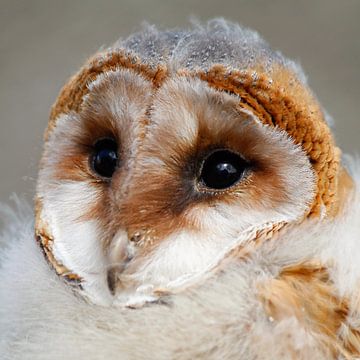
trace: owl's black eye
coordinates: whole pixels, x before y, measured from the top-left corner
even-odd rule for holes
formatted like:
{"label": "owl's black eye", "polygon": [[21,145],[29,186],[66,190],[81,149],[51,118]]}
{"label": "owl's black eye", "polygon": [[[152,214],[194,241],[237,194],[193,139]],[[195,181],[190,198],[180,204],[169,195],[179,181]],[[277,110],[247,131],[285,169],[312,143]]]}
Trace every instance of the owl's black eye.
{"label": "owl's black eye", "polygon": [[204,161],[201,169],[200,180],[207,188],[219,190],[229,188],[241,179],[249,165],[241,156],[228,150],[217,150],[209,155]]}
{"label": "owl's black eye", "polygon": [[118,147],[116,141],[112,139],[106,138],[108,139],[102,139],[96,142],[94,148],[94,152],[92,156],[92,166],[94,171],[99,175],[106,178],[111,178],[116,169],[118,162],[118,153],[117,155]]}

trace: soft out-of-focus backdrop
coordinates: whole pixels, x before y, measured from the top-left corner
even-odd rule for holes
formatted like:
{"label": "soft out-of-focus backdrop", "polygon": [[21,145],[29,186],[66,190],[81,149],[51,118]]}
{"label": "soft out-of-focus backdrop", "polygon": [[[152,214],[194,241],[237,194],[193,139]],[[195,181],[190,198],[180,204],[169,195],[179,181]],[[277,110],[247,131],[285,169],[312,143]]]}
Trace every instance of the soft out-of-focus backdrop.
{"label": "soft out-of-focus backdrop", "polygon": [[62,85],[81,65],[85,59],[103,45],[109,45],[119,37],[124,37],[136,30],[144,20],[165,27],[188,26],[191,15],[203,20],[218,16],[222,16],[257,30],[267,39],[274,48],[281,50],[284,54],[301,62],[308,76],[310,84],[336,122],[336,138],[345,151],[353,153],[359,151],[360,118],[358,114],[360,74],[360,0],[153,0],[60,0],[0,0],[0,201],[7,201],[12,191],[24,195],[29,199],[33,197],[38,163],[41,152],[43,131],[46,125],[49,109]]}

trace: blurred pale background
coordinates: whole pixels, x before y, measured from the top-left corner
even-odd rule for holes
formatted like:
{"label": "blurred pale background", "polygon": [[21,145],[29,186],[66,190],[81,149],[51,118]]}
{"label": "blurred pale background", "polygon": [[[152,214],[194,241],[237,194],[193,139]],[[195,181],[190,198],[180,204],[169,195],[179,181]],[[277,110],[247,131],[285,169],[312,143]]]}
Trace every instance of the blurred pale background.
{"label": "blurred pale background", "polygon": [[129,0],[125,1],[107,0],[66,0],[56,1],[34,0],[28,1],[0,0],[0,201],[8,201],[11,192],[23,193],[29,200],[33,197],[38,163],[42,145],[42,134],[47,122],[48,110],[66,79],[80,67],[84,60],[101,46],[110,44],[118,38],[135,31],[144,20],[164,26],[186,26],[191,15],[203,20],[217,16],[222,16],[258,30],[274,47],[290,57],[300,61],[308,75],[310,84],[328,111],[336,119],[336,138],[346,152],[359,152],[360,118],[358,114],[360,73],[360,0],[177,0],[173,1],[147,0]]}

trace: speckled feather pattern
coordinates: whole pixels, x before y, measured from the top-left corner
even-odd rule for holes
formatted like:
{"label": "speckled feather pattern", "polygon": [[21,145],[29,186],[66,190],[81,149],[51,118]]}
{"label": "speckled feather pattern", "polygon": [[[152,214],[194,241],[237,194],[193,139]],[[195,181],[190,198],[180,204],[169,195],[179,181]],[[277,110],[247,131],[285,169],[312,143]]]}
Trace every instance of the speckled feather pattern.
{"label": "speckled feather pattern", "polygon": [[263,64],[266,70],[270,71],[273,65],[278,64],[293,70],[305,84],[306,78],[298,64],[286,58],[279,52],[273,51],[257,32],[222,19],[214,19],[204,25],[194,22],[193,26],[187,30],[178,30],[162,31],[152,25],[144,25],[144,30],[116,43],[111,48],[126,48],[153,66],[163,63],[175,68],[198,69],[208,69],[215,64],[221,64],[234,69],[248,69],[259,63]]}

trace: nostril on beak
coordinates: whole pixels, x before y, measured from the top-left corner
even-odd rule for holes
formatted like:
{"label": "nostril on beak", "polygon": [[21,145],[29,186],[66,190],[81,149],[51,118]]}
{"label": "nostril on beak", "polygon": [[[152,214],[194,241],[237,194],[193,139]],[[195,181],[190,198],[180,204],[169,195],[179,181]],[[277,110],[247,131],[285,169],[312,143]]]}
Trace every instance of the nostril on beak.
{"label": "nostril on beak", "polygon": [[108,269],[107,278],[108,287],[109,289],[111,294],[114,296],[116,292],[117,276],[117,269],[113,267],[109,271]]}
{"label": "nostril on beak", "polygon": [[139,231],[138,231],[133,234],[133,235],[129,237],[130,242],[132,242],[136,244],[140,242],[143,237],[143,233]]}
{"label": "nostril on beak", "polygon": [[145,230],[140,230],[135,232],[131,234],[129,234],[129,241],[134,245],[137,247],[142,247],[144,246],[153,244],[156,238],[152,229],[143,229]]}

